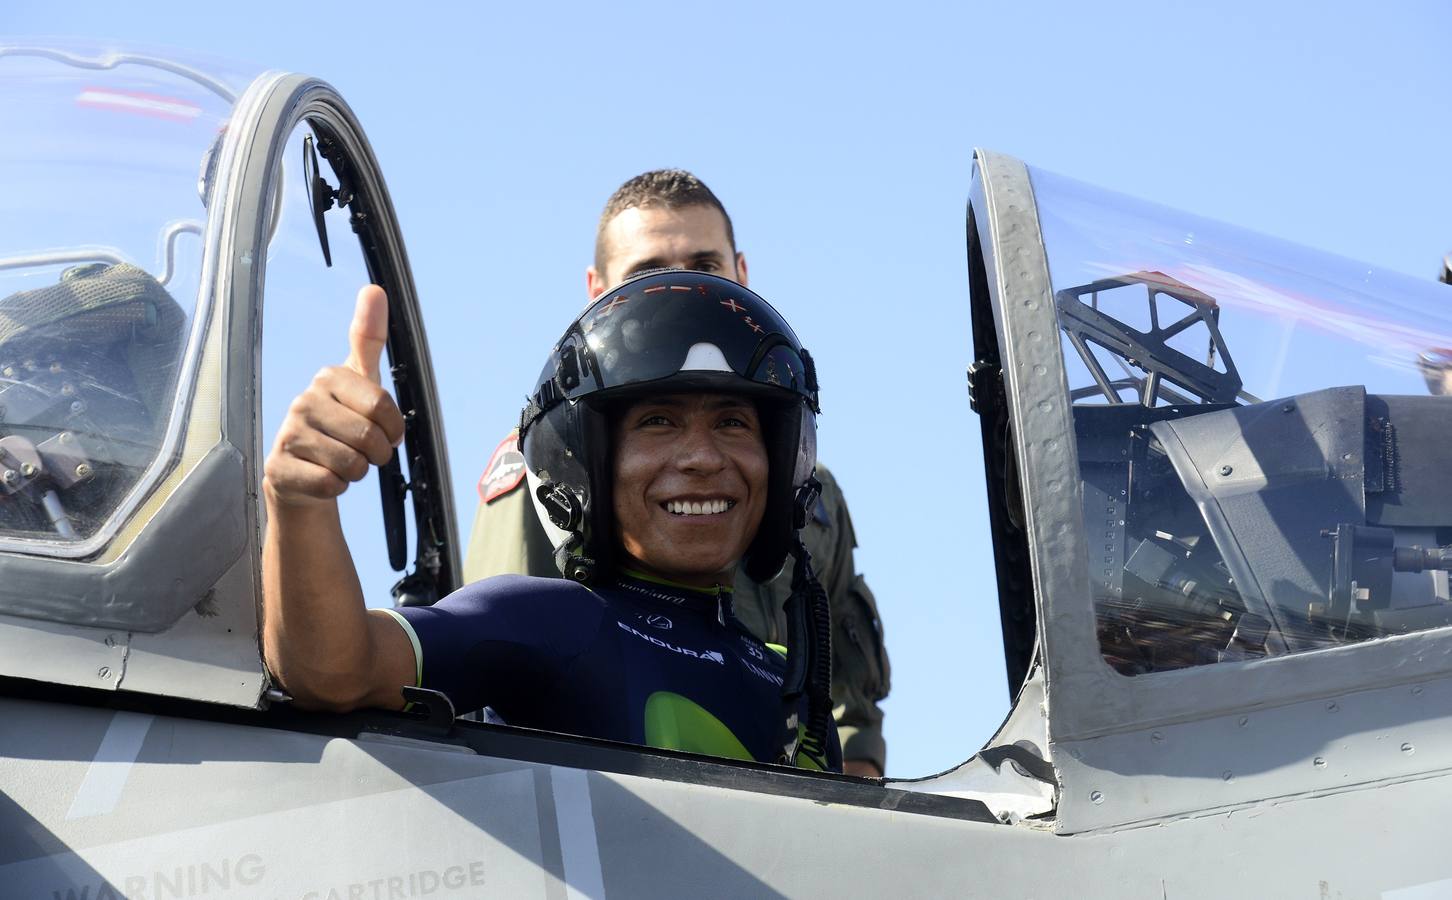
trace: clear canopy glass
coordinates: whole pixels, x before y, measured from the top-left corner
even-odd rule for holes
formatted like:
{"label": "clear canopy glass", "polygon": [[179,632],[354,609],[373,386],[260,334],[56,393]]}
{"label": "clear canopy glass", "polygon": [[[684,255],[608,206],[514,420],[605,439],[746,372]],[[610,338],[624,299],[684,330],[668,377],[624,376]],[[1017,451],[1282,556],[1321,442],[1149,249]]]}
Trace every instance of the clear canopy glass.
{"label": "clear canopy glass", "polygon": [[0,538],[70,543],[91,539],[111,521],[127,497],[143,490],[145,472],[162,466],[157,457],[171,424],[194,320],[206,301],[201,277],[209,198],[221,142],[236,99],[255,73],[177,59],[175,54],[118,51],[96,46],[11,43],[0,45],[0,267]]}
{"label": "clear canopy glass", "polygon": [[1049,263],[1075,421],[1091,579],[1101,650],[1113,669],[1130,675],[1202,664],[1295,652],[1452,624],[1447,577],[1452,559],[1452,308],[1452,287],[1403,276],[1101,190],[1042,171],[1031,172]]}

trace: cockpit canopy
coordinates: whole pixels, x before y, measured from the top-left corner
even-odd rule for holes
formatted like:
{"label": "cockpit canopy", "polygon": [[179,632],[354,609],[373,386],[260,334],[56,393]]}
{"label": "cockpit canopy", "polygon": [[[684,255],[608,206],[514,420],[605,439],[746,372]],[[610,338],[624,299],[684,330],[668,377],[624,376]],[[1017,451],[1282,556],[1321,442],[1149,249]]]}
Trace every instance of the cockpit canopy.
{"label": "cockpit canopy", "polygon": [[391,200],[360,123],[338,93],[319,79],[141,50],[0,41],[0,205],[0,468],[0,675],[256,707],[268,688],[258,646],[262,447],[278,396],[306,382],[303,374],[273,375],[276,391],[263,395],[263,369],[319,363],[289,351],[279,334],[314,335],[359,283],[378,282],[390,298],[389,371],[394,396],[410,416],[398,458],[383,472],[361,524],[391,577],[406,567],[410,534],[415,553],[398,595],[416,601],[441,596],[458,583],[457,541],[436,395],[418,303]]}
{"label": "cockpit canopy", "polygon": [[1030,170],[1047,254],[1078,452],[1090,578],[1102,656],[1116,671],[1128,675],[1308,650],[1452,624],[1448,574],[1452,564],[1452,396],[1452,291],[1430,280],[1419,281],[1099,190],[1045,172]]}
{"label": "cockpit canopy", "polygon": [[232,73],[215,63],[203,69],[137,52],[105,52],[81,46],[35,48],[0,46],[0,119],[6,123],[6,140],[0,143],[0,402],[0,547],[74,557],[97,552],[174,459],[196,356],[198,310],[207,304],[202,266],[204,238],[212,224],[208,204],[223,136],[236,98],[253,73]]}

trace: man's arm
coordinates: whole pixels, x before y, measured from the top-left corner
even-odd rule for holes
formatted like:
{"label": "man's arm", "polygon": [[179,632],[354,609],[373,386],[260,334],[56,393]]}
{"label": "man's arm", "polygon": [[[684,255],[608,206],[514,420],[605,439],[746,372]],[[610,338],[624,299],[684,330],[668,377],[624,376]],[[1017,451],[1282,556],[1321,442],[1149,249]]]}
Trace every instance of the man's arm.
{"label": "man's arm", "polygon": [[390,396],[379,385],[378,364],[387,337],[387,301],[381,289],[371,285],[361,290],[349,337],[350,354],[344,366],[324,368],[291,406],[265,464],[263,489],[269,518],[263,550],[263,646],[268,667],[301,707],[343,711],[363,706],[402,708],[401,685],[414,683],[416,664],[408,635],[384,613],[369,614],[341,527],[336,498],[375,465],[386,463],[403,434],[403,417]]}

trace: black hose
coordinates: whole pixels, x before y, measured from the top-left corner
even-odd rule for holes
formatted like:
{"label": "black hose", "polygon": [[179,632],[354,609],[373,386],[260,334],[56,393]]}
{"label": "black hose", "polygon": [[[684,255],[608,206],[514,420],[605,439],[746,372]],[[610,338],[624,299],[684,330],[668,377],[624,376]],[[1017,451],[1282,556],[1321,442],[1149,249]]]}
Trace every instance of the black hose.
{"label": "black hose", "polygon": [[806,596],[797,587],[797,578],[794,570],[792,591],[785,603],[787,649],[786,670],[781,691],[784,720],[784,730],[780,763],[791,766],[795,765],[801,738],[799,723],[800,700],[805,691],[808,674],[808,652],[809,616]]}
{"label": "black hose", "polygon": [[[831,692],[832,669],[830,599],[811,568],[810,555],[798,539],[792,551],[795,558],[791,593],[786,603],[788,647],[787,673],[783,683],[782,694],[786,715],[787,734],[783,749],[786,763],[794,765],[798,752],[804,752],[824,769],[826,764],[829,729],[833,726]],[[798,728],[799,701],[804,692],[807,698],[807,722],[804,730]]]}

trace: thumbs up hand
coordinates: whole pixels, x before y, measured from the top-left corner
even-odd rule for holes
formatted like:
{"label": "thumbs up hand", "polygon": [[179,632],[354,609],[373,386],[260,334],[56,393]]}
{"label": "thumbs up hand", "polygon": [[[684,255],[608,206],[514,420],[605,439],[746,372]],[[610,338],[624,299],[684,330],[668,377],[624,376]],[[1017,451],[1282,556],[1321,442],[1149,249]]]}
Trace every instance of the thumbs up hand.
{"label": "thumbs up hand", "polygon": [[368,379],[376,385],[380,384],[380,360],[387,340],[388,311],[386,294],[379,286],[370,284],[361,289],[357,297],[354,316],[349,329],[349,356],[343,365]]}
{"label": "thumbs up hand", "polygon": [[392,397],[380,385],[380,360],[387,341],[388,308],[385,292],[374,284],[360,289],[349,335],[349,354],[343,365],[327,367],[318,372],[306,390],[292,401],[264,467],[264,489],[272,501],[289,505],[307,505],[334,499],[367,474],[370,465],[385,465],[404,435],[404,419]]}

